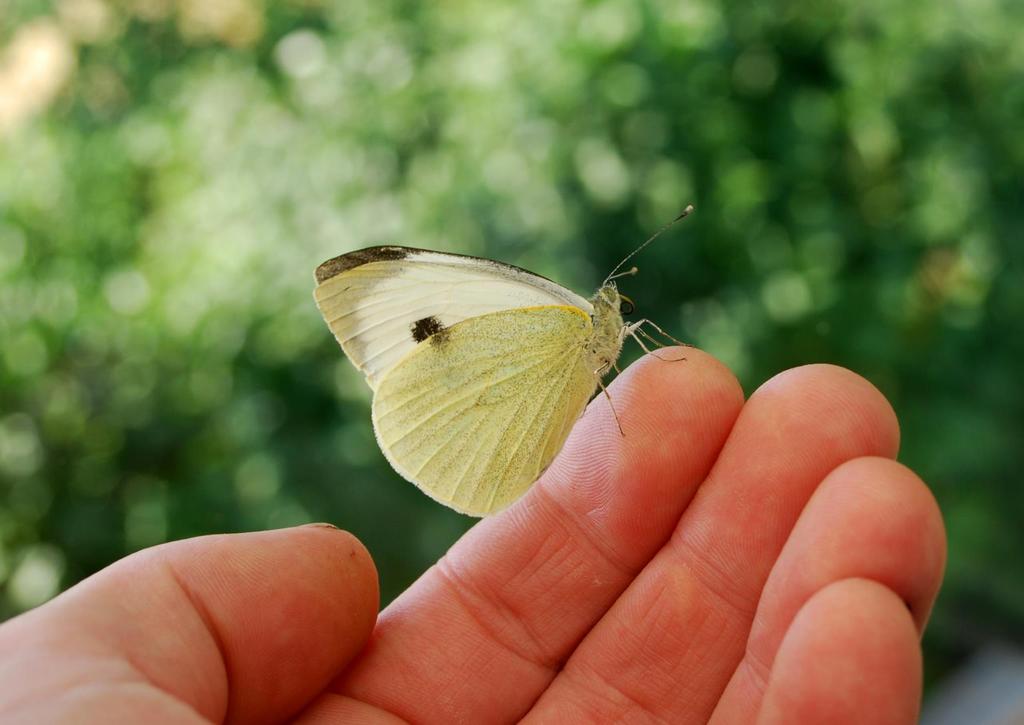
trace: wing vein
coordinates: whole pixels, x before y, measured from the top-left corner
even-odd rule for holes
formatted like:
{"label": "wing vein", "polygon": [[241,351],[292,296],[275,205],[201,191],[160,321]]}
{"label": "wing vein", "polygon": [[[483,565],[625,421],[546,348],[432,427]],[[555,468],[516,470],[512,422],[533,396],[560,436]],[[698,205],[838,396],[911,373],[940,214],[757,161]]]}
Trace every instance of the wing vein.
{"label": "wing vein", "polygon": [[426,459],[417,469],[414,475],[418,477],[426,467],[428,465],[435,459],[437,455],[446,449],[453,440],[464,433],[456,427],[456,431],[441,444],[435,447],[435,449],[428,455]]}
{"label": "wing vein", "polygon": [[[478,443],[472,455],[467,461],[466,465],[455,480],[454,485],[446,494],[450,500],[454,500],[462,485],[466,479],[467,475],[476,462],[480,452],[489,441],[486,437],[480,436]],[[486,420],[482,417],[474,428],[474,436],[478,433]]]}
{"label": "wing vein", "polygon": [[[549,401],[553,392],[565,390],[565,382],[574,369],[575,365],[563,365],[568,374],[564,372],[559,378],[559,386],[552,385],[542,400],[536,402],[535,409],[530,423],[535,422],[537,415]],[[523,443],[531,429],[530,425],[525,425],[523,431],[508,458],[508,463],[515,461],[522,447]],[[509,420],[508,424],[500,437],[504,438],[511,428],[516,418],[526,404],[530,402],[530,398],[524,396],[524,401]],[[488,509],[492,508],[497,492],[497,487],[493,487],[487,505]],[[570,348],[557,359],[563,362],[568,357],[577,352],[575,348]],[[552,370],[557,366],[552,365]]]}
{"label": "wing vein", "polygon": [[369,296],[361,298],[367,302],[358,306],[354,306],[349,310],[338,316],[328,319],[329,324],[336,322],[356,313],[360,313],[387,303],[396,303],[392,306],[397,309],[408,309],[411,303],[416,303],[434,298],[437,292],[426,294],[410,298],[399,298],[397,302],[398,294],[404,290],[416,287],[421,285],[406,285],[403,287],[389,288],[386,295],[382,295],[380,299],[374,299]]}
{"label": "wing vein", "polygon": [[[505,428],[497,436],[493,436],[489,442],[490,444],[491,452],[487,460],[493,462],[496,452],[501,446],[502,441],[514,422],[518,414],[529,401],[529,398],[524,397],[513,413],[507,417]],[[499,486],[491,486],[491,495],[489,496],[488,509],[493,505],[493,500]],[[461,480],[457,485],[453,493],[453,497],[457,495],[461,492],[465,480]],[[485,475],[492,475],[491,470],[494,466],[485,466],[484,471]],[[474,463],[479,454],[483,447],[482,445],[474,454]],[[505,483],[503,478],[500,483]]]}
{"label": "wing vein", "polygon": [[[390,415],[399,411],[408,405],[413,403],[434,392],[430,389],[426,389],[410,398],[406,399],[389,409],[384,415]],[[543,357],[543,353],[535,352],[528,356],[524,356],[524,360],[531,360]],[[474,362],[474,358],[468,358],[464,361],[466,364]],[[488,387],[492,383],[483,383],[483,388]],[[524,371],[529,368],[523,368]],[[499,383],[503,381],[496,381]],[[484,357],[483,355],[478,357]]]}
{"label": "wing vein", "polygon": [[[471,390],[450,401],[445,405],[437,409],[430,415],[418,421],[410,426],[410,433],[414,431],[441,413],[462,401],[474,395],[479,395],[486,388],[496,386],[525,372],[542,364],[543,364],[543,359],[495,381],[476,386]],[[393,412],[389,410],[380,415],[380,420],[382,420]],[[396,440],[395,442],[402,440],[404,436]]]}

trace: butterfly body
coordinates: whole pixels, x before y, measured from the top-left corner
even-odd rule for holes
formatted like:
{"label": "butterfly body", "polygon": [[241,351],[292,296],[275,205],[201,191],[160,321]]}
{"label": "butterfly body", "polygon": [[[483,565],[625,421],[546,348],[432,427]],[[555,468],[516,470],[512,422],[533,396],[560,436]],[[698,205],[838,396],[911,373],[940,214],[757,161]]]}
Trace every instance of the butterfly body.
{"label": "butterfly body", "polygon": [[614,283],[607,283],[600,288],[590,300],[594,311],[592,317],[594,329],[591,342],[588,348],[589,359],[592,370],[603,375],[615,364],[622,349],[625,327],[621,312],[621,297]]}
{"label": "butterfly body", "polygon": [[599,383],[618,358],[625,333],[615,284],[606,282],[589,301],[538,275],[490,260],[392,246],[364,249],[329,260],[317,269],[316,301],[330,328],[353,363],[363,372],[373,392],[372,421],[379,446],[395,470],[435,499],[465,514],[484,515],[500,510],[519,498],[555,457]]}

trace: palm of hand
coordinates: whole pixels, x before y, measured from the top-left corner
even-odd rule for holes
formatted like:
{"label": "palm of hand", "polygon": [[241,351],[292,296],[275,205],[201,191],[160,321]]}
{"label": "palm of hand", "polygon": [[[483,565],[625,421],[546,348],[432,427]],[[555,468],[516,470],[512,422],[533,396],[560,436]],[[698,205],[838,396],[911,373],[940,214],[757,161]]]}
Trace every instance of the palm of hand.
{"label": "palm of hand", "polygon": [[273,722],[297,716],[300,722],[419,722],[588,721],[912,723],[921,697],[919,637],[941,579],[946,549],[941,517],[925,485],[894,461],[898,428],[888,403],[866,381],[838,368],[814,366],[786,372],[763,386],[745,405],[735,379],[713,359],[690,349],[685,365],[644,359],[610,389],[627,435],[621,438],[603,397],[594,402],[554,466],[519,505],[479,524],[376,620],[376,575],[366,551],[346,533],[318,527],[189,540],[148,550],[116,564],[41,608],[0,627],[0,716],[15,721]]}

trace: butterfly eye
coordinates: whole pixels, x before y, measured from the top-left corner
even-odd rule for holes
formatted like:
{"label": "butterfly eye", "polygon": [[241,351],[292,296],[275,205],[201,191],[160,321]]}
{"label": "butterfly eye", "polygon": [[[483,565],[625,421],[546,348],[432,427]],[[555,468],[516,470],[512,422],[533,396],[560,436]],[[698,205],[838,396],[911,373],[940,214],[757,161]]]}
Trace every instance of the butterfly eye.
{"label": "butterfly eye", "polygon": [[635,306],[633,302],[628,298],[623,295],[620,299],[620,314],[624,315],[628,315],[632,314],[635,310]]}

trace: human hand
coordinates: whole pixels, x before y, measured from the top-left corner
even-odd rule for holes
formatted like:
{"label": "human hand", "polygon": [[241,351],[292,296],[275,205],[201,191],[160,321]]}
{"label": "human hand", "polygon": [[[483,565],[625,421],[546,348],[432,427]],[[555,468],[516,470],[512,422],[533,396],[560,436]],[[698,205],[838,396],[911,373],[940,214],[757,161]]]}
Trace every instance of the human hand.
{"label": "human hand", "polygon": [[645,721],[737,723],[915,723],[921,688],[919,637],[939,586],[946,556],[943,523],[931,494],[914,474],[892,460],[898,446],[898,427],[890,406],[868,382],[838,367],[812,366],[790,370],[767,382],[744,404],[739,386],[725,367],[690,348],[685,364],[643,359],[609,387],[626,436],[621,437],[604,396],[596,398],[551,469],[516,506],[477,525],[378,618],[376,574],[367,552],[347,533],[321,526],[180,541],[140,552],[93,576],[51,602],[0,627],[0,718],[5,722],[273,722],[297,716],[300,722],[360,722]]}

